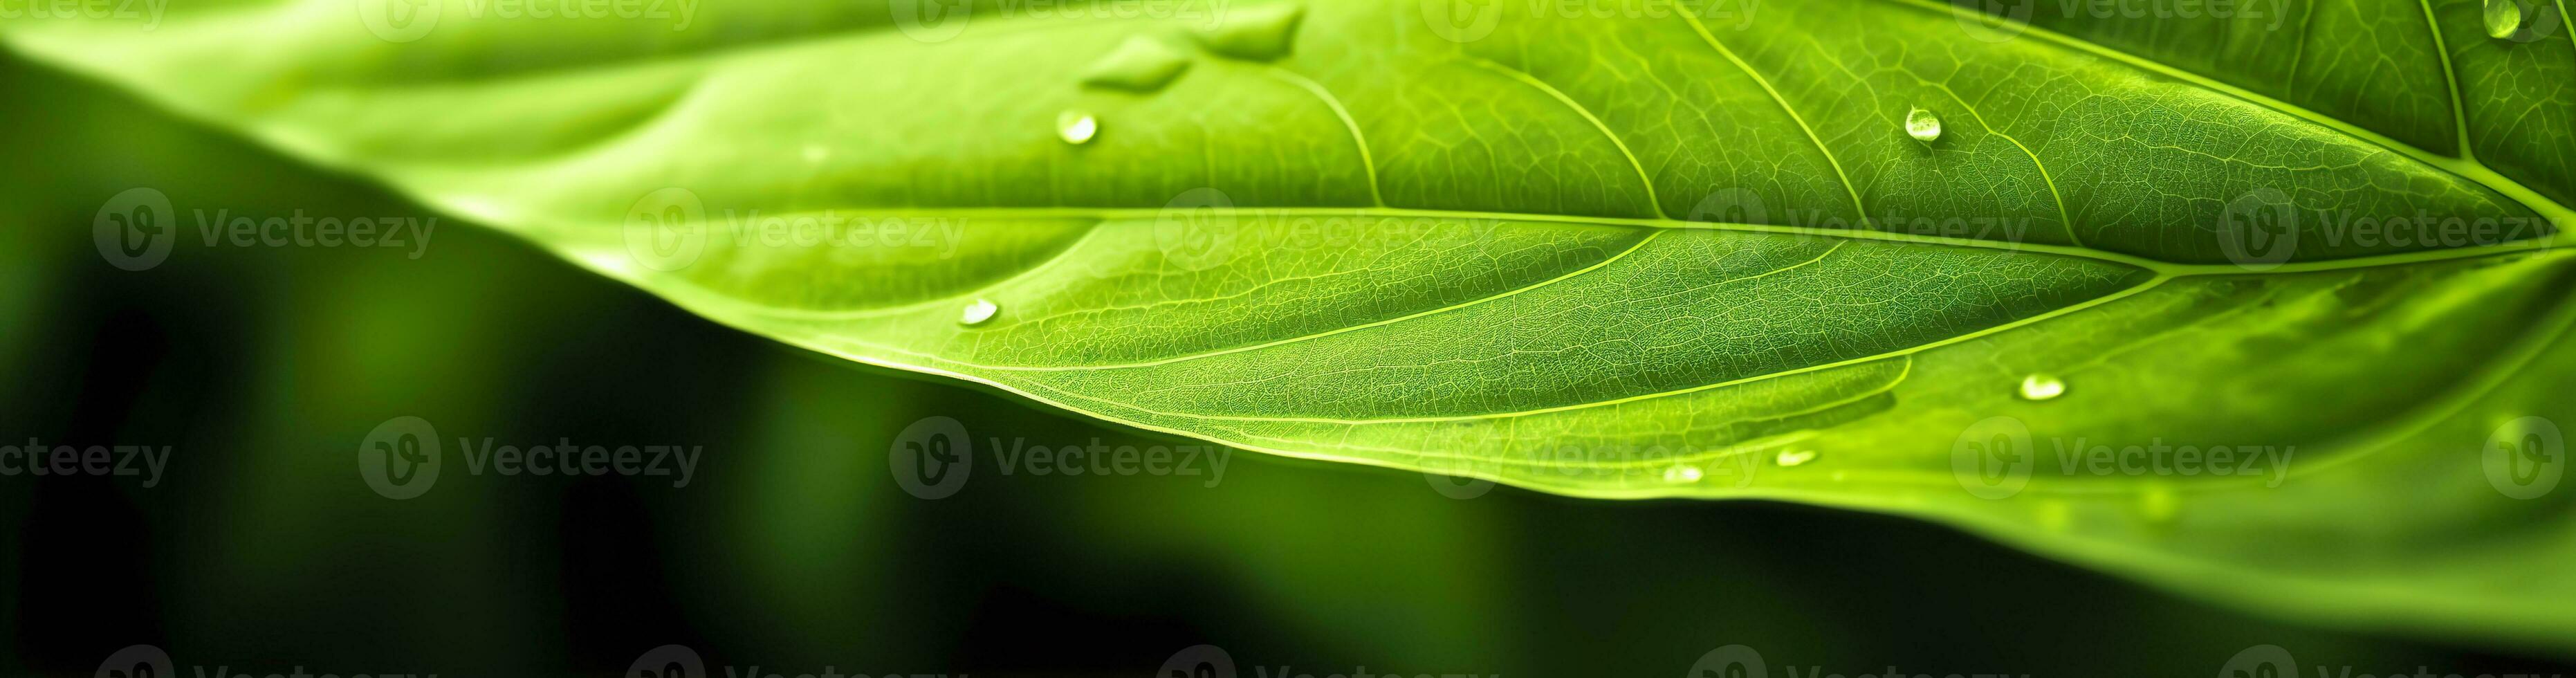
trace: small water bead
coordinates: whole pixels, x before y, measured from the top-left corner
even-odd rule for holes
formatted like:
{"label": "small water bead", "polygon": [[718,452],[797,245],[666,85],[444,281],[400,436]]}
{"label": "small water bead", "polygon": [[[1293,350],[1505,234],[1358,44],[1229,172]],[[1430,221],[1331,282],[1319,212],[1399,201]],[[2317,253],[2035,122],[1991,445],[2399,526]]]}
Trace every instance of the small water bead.
{"label": "small water bead", "polygon": [[1664,470],[1662,476],[1666,482],[1679,483],[1695,482],[1703,478],[1703,471],[1698,467],[1684,464],[1672,466]]}
{"label": "small water bead", "polygon": [[2523,8],[2517,0],[2486,0],[2484,4],[2484,23],[2486,31],[2492,38],[2509,39],[2521,28],[2524,18]]}
{"label": "small water bead", "polygon": [[964,308],[960,317],[961,324],[972,326],[981,324],[989,320],[998,313],[998,305],[988,299],[978,298]]}
{"label": "small water bead", "polygon": [[1056,123],[1056,128],[1059,136],[1064,142],[1077,145],[1084,144],[1093,139],[1098,131],[1098,123],[1091,113],[1079,110],[1066,110],[1059,114]]}
{"label": "small water bead", "polygon": [[1942,135],[1942,124],[1937,115],[1928,110],[1920,108],[1912,108],[1904,121],[1907,134],[1916,140],[1929,143],[1936,140]]}
{"label": "small water bead", "polygon": [[2046,373],[2034,373],[2025,377],[2019,387],[2019,396],[2027,400],[2044,401],[2058,397],[2066,391],[2066,385],[2063,380],[2055,375]]}
{"label": "small water bead", "polygon": [[1779,465],[1785,467],[1794,467],[1814,461],[1819,455],[1815,450],[1786,450],[1777,454],[1774,461]]}

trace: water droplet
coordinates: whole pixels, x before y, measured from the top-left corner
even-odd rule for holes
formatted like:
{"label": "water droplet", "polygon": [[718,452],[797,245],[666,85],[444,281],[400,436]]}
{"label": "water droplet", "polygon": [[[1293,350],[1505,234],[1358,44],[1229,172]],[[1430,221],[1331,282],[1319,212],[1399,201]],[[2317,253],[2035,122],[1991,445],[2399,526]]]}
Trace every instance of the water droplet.
{"label": "water droplet", "polygon": [[1300,3],[1284,2],[1243,8],[1231,8],[1223,14],[1219,23],[1201,30],[1198,35],[1200,40],[1210,51],[1233,58],[1260,61],[1275,60],[1289,53],[1305,7]]}
{"label": "water droplet", "polygon": [[1777,454],[1774,461],[1779,465],[1785,467],[1793,467],[1808,463],[1818,458],[1818,453],[1813,450],[1786,450]]}
{"label": "water droplet", "polygon": [[2521,28],[2524,18],[2523,8],[2517,0],[2486,0],[2484,4],[2484,23],[2486,31],[2491,37],[2502,39],[2511,38]]}
{"label": "water droplet", "polygon": [[1666,482],[1680,483],[1695,482],[1703,478],[1703,471],[1695,466],[1684,464],[1670,467],[1664,470],[1662,476]]}
{"label": "water droplet", "polygon": [[1056,123],[1058,135],[1066,143],[1079,145],[1089,142],[1098,133],[1098,123],[1090,113],[1079,110],[1066,110],[1059,114]]}
{"label": "water droplet", "polygon": [[1143,35],[1131,35],[1115,49],[1088,65],[1082,77],[1083,85],[1127,90],[1137,92],[1151,92],[1161,88],[1191,65],[1187,55],[1158,39]]}
{"label": "water droplet", "polygon": [[2044,401],[2058,397],[2066,391],[2066,385],[2062,379],[2052,374],[2042,373],[2034,373],[2025,377],[2019,387],[2019,396],[2025,399],[2035,401]]}
{"label": "water droplet", "polygon": [[1920,108],[1912,108],[1906,117],[1904,123],[1907,134],[1918,141],[1929,143],[1936,140],[1942,135],[1942,124],[1937,115],[1930,111]]}
{"label": "water droplet", "polygon": [[960,318],[961,324],[972,326],[982,324],[995,316],[998,311],[998,305],[986,299],[978,298],[963,309]]}

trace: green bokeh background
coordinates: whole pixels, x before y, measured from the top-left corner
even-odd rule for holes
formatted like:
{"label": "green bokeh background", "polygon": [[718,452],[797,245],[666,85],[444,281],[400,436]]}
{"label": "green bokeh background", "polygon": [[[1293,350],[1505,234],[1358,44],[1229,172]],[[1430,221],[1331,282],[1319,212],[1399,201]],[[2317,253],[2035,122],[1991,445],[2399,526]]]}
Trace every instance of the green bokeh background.
{"label": "green bokeh background", "polygon": [[[0,630],[0,674],[90,676],[115,649],[142,642],[165,647],[180,665],[250,672],[617,675],[649,647],[684,642],[717,666],[785,673],[1149,676],[1173,652],[1201,642],[1226,647],[1246,675],[1370,673],[1673,677],[1722,644],[1753,646],[1774,668],[1840,674],[2215,675],[2235,653],[2257,643],[2286,646],[2307,670],[2391,673],[2569,672],[2558,660],[2504,649],[2297,626],[2178,598],[1909,520],[1769,503],[1581,501],[1502,488],[1469,500],[1443,497],[1419,474],[1236,454],[1215,488],[1194,477],[1003,477],[986,456],[958,495],[930,502],[904,494],[888,474],[886,449],[898,430],[927,415],[961,419],[977,443],[1153,445],[1178,441],[1061,416],[1000,394],[850,365],[719,327],[492,232],[442,218],[419,259],[405,249],[207,247],[194,233],[193,209],[259,216],[432,216],[364,181],[317,172],[88,83],[10,58],[0,64],[0,158],[0,443],[173,446],[165,479],[0,477]],[[695,479],[467,476],[451,442],[459,436],[511,444],[681,444],[705,448]],[[426,418],[450,444],[445,473],[425,497],[397,502],[375,495],[356,473],[355,452],[371,428],[403,415]],[[92,243],[92,218],[109,197],[135,186],[166,191],[184,219],[173,255],[143,273],[108,266]]]}

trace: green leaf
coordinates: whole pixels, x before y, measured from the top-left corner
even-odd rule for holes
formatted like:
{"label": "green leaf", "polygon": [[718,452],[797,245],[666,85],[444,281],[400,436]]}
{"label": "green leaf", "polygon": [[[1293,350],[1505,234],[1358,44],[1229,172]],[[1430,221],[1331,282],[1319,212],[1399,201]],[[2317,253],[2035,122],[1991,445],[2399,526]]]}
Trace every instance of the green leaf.
{"label": "green leaf", "polygon": [[[2472,0],[2245,3],[2274,13],[2123,18],[2079,4],[2028,2],[1990,16],[1917,0],[1653,4],[1303,2],[1052,6],[748,2],[682,15],[515,19],[457,0],[393,21],[382,3],[246,1],[180,10],[158,25],[22,20],[7,26],[11,45],[317,162],[377,177],[429,204],[511,232],[723,323],[857,361],[981,382],[1103,419],[1280,454],[1463,475],[1581,497],[1769,498],[1916,516],[2198,596],[2314,621],[2576,650],[2576,492],[2557,492],[2576,356],[2564,340],[2576,262],[2552,248],[2576,190],[2576,39],[2534,32],[2565,9],[2533,5],[2523,33],[2489,38]],[[1907,134],[1916,108],[1941,121],[1929,142]]]}

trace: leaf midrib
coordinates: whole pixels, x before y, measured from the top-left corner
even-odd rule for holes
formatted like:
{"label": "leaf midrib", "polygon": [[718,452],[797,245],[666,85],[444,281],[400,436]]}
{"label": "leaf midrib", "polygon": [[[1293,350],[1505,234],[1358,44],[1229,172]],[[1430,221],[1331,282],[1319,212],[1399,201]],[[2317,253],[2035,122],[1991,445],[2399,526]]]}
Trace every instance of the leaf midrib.
{"label": "leaf midrib", "polygon": [[[1282,217],[1427,218],[1467,221],[1509,221],[1669,229],[1691,229],[1872,240],[2046,254],[2090,259],[2136,267],[2167,277],[2332,271],[2501,255],[2555,246],[2563,233],[2490,245],[2425,250],[2325,260],[2295,261],[2260,270],[2233,263],[2180,263],[2094,248],[2042,243],[1926,235],[1868,229],[1691,221],[1671,219],[1357,206],[1280,207],[1238,206],[1238,213]],[[1166,213],[1166,208],[1013,207],[892,207],[864,210],[833,210],[833,214],[946,216],[1000,220],[1023,219],[1094,219],[1104,221],[1153,221]],[[801,212],[781,215],[816,214],[820,212]]]}

